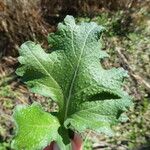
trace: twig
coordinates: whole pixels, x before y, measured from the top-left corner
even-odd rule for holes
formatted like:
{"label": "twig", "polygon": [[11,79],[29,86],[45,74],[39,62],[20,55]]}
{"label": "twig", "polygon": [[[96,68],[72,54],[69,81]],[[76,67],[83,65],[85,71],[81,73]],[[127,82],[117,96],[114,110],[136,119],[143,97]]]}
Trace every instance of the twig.
{"label": "twig", "polygon": [[122,52],[121,53],[121,48],[119,47],[117,47],[116,50],[118,53],[120,57],[124,63],[127,67],[130,72],[130,75],[136,80],[141,83],[149,90],[150,90],[150,84],[139,75],[135,73],[131,67],[130,66],[126,58]]}

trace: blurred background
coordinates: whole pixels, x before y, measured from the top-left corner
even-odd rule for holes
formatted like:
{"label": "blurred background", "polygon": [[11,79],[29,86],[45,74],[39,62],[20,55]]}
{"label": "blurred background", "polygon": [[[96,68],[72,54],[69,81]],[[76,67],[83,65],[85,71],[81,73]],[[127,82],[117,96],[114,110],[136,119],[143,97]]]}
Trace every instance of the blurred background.
{"label": "blurred background", "polygon": [[[18,104],[30,104],[35,100],[41,102],[46,111],[51,111],[48,105],[54,106],[53,102],[47,102],[46,98],[31,93],[27,90],[26,86],[21,83],[19,77],[18,79],[14,72],[18,65],[17,57],[18,55],[18,47],[24,42],[28,40],[37,41],[45,48],[48,48],[47,39],[48,33],[56,31],[57,24],[62,21],[66,15],[73,15],[76,19],[77,22],[85,21],[86,22],[94,21],[98,24],[102,25],[107,29],[103,35],[103,50],[105,50],[111,55],[110,59],[103,62],[106,68],[109,68],[113,66],[118,67],[122,67],[129,71],[129,78],[125,80],[126,84],[125,89],[133,98],[135,105],[128,113],[129,119],[126,123],[120,124],[114,128],[116,135],[112,138],[102,135],[98,135],[92,131],[88,136],[85,145],[85,150],[134,150],[150,150],[150,1],[148,0],[31,0],[0,0],[0,150],[10,150],[10,142],[14,134],[13,128],[14,128],[11,117],[13,108]],[[86,135],[86,132],[83,136],[83,139]]]}

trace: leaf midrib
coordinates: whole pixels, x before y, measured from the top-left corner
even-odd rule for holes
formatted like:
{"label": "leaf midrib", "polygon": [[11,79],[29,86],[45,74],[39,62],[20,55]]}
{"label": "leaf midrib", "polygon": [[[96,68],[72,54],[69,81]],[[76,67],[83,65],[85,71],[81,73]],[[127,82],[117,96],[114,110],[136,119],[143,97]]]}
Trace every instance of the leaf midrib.
{"label": "leaf midrib", "polygon": [[85,39],[83,46],[81,50],[81,55],[80,53],[79,59],[77,63],[77,66],[74,72],[74,73],[71,83],[69,92],[65,107],[64,122],[66,120],[68,112],[69,105],[72,93],[73,87],[77,74],[80,64],[81,60],[84,50],[86,43],[91,31],[95,29],[97,26],[94,26],[88,33]]}

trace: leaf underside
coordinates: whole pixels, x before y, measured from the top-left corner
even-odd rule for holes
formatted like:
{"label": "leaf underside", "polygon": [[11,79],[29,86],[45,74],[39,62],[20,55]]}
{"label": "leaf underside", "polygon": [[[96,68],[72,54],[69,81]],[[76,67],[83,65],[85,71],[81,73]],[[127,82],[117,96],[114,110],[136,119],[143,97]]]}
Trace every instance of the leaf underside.
{"label": "leaf underside", "polygon": [[[57,140],[56,136],[58,133],[59,126],[63,126],[67,129],[71,129],[77,132],[84,132],[87,128],[98,132],[102,132],[112,136],[111,126],[117,124],[121,119],[121,115],[132,103],[130,98],[127,93],[123,91],[122,84],[124,77],[127,77],[127,72],[120,68],[114,68],[107,70],[102,67],[100,60],[108,56],[107,52],[101,50],[101,44],[99,40],[102,32],[105,29],[93,22],[89,23],[82,23],[79,25],[76,24],[74,18],[71,16],[67,16],[64,20],[64,22],[58,24],[58,31],[55,33],[51,33],[48,38],[49,43],[52,47],[52,53],[47,53],[42,49],[40,45],[29,41],[23,44],[19,50],[20,56],[18,59],[21,64],[20,68],[18,68],[16,72],[24,81],[32,92],[51,98],[59,105],[59,111],[56,117],[54,116],[54,120],[58,117],[59,124],[55,130],[50,132],[49,137],[48,141]],[[24,125],[16,121],[19,129],[17,134],[19,138],[22,136],[21,129]],[[23,117],[23,113],[21,113],[19,118]],[[37,133],[38,140],[40,141],[40,137]],[[31,118],[29,123],[33,123]],[[26,132],[31,132],[27,129],[26,127]],[[16,142],[21,139],[16,138]],[[44,119],[42,123],[46,123]],[[50,121],[48,126],[51,126]],[[52,114],[48,114],[51,116],[52,118]]]}

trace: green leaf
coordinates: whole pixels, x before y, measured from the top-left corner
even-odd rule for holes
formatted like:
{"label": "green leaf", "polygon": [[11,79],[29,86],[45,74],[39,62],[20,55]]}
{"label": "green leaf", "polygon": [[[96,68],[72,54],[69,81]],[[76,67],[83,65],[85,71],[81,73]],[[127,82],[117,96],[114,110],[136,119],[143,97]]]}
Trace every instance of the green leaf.
{"label": "green leaf", "polygon": [[82,132],[86,130],[87,128],[90,129],[95,130],[95,131],[100,133],[102,132],[108,135],[112,136],[113,134],[113,132],[111,128],[112,125],[116,125],[120,120],[120,118],[122,119],[120,114],[124,111],[126,111],[126,107],[127,107],[131,104],[130,100],[120,99],[109,99],[111,100],[99,101],[85,102],[80,105],[74,114],[69,117],[65,123],[66,127],[69,123],[72,130],[76,130],[81,133]]}
{"label": "green leaf", "polygon": [[16,150],[24,149],[27,150],[40,150],[47,146],[52,141],[57,141],[61,143],[62,143],[61,138],[58,133],[58,129],[60,126],[58,119],[50,114],[43,111],[41,105],[37,104],[39,103],[35,103],[30,106],[17,106],[14,112],[13,116],[16,124],[17,130],[15,139],[12,143],[12,147]]}
{"label": "green leaf", "polygon": [[45,53],[41,46],[32,42],[27,42],[23,44],[19,50],[20,56],[18,59],[22,66],[16,70],[17,75],[22,76],[23,81],[26,83],[31,90],[32,92],[41,94],[42,95],[48,97],[50,97],[57,102],[59,100],[60,107],[62,107],[63,103],[63,99],[62,90],[60,86],[59,86],[57,82],[54,78],[51,73],[52,73],[54,68],[53,65],[55,62],[56,56],[49,57],[49,54]]}
{"label": "green leaf", "polygon": [[124,77],[127,77],[127,72],[120,68],[113,68],[108,70],[104,69],[100,62],[103,58],[108,57],[107,53],[101,50],[100,38],[104,28],[93,22],[89,23],[82,23],[79,25],[76,24],[74,18],[71,16],[67,16],[63,23],[59,23],[57,33],[51,33],[48,38],[49,43],[52,48],[53,52],[47,53],[42,49],[40,45],[30,41],[27,42],[22,45],[19,51],[20,54],[19,61],[21,65],[16,72],[24,81],[32,92],[40,94],[53,99],[59,105],[59,111],[57,115],[62,128],[71,129],[74,131],[83,132],[87,129],[90,129],[99,132],[103,132],[107,134],[112,135],[111,127],[123,119],[120,119],[122,112],[126,111],[128,107],[132,105],[131,99],[122,87]]}

